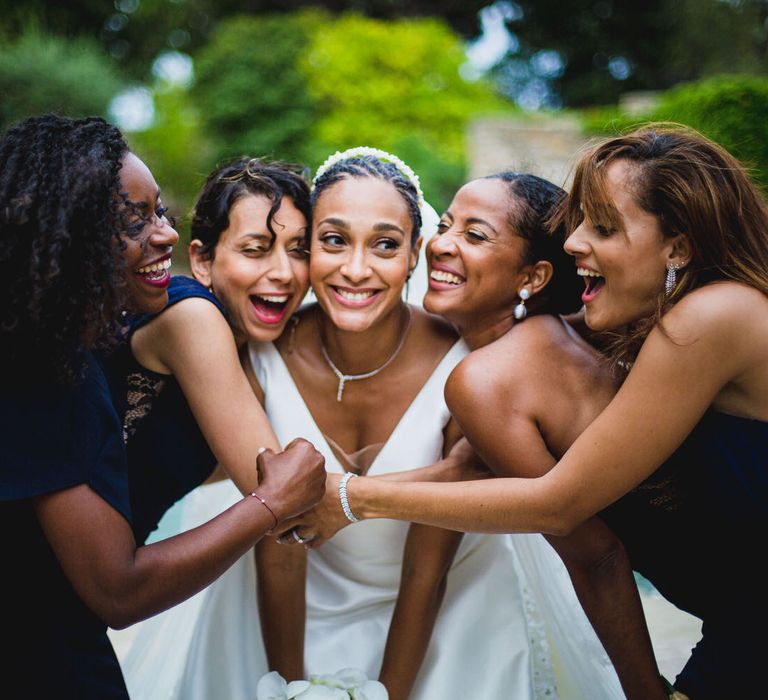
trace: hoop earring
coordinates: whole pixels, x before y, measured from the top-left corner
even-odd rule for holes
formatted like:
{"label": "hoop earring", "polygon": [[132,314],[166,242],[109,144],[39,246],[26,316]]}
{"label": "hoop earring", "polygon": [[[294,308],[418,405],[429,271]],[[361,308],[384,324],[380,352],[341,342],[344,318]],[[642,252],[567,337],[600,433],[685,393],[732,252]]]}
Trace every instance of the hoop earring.
{"label": "hoop earring", "polygon": [[526,288],[522,288],[519,293],[520,302],[514,307],[513,312],[514,318],[519,321],[521,321],[525,319],[528,313],[525,305],[525,301],[530,298],[530,291]]}
{"label": "hoop earring", "polygon": [[405,295],[404,299],[405,303],[408,303],[409,297],[409,282],[413,273],[413,270],[410,270],[406,278],[405,285],[404,284]]}
{"label": "hoop earring", "polygon": [[674,289],[677,283],[677,275],[676,273],[679,265],[675,263],[669,263],[666,268],[665,291],[665,297],[668,297]]}

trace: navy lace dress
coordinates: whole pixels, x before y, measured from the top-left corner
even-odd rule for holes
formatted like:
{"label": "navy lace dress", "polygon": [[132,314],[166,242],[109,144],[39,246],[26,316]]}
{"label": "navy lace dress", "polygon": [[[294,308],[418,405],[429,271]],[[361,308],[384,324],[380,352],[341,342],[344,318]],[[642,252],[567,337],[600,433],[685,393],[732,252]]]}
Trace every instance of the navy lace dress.
{"label": "navy lace dress", "polygon": [[112,405],[108,387],[99,365],[89,356],[83,381],[70,388],[28,386],[0,389],[0,528],[3,542],[3,567],[0,588],[5,649],[0,657],[0,696],[8,698],[82,700],[127,700],[127,693],[118,663],[108,639],[105,625],[82,602],[65,576],[41,528],[33,507],[34,497],[85,484],[130,522],[128,477],[120,423]]}
{"label": "navy lace dress", "polygon": [[702,620],[702,637],[676,681],[675,687],[695,700],[726,700],[730,698],[762,696],[765,692],[765,636],[768,631],[768,590],[764,562],[768,532],[768,423],[709,411],[672,458],[644,483],[607,509],[602,515],[624,541],[634,568],[650,580],[669,601]]}
{"label": "navy lace dress", "polygon": [[[199,428],[180,386],[173,376],[154,372],[139,364],[130,351],[130,339],[133,333],[153,319],[154,315],[145,314],[129,318],[125,342],[103,361],[117,414],[122,417],[122,430],[128,456],[130,480],[130,497],[137,543],[143,543],[154,529],[167,509],[210,476],[216,465],[216,460]],[[184,276],[174,276],[169,287],[169,302],[166,309],[188,298],[197,297],[208,300],[224,314],[223,306],[210,291],[195,280]]]}

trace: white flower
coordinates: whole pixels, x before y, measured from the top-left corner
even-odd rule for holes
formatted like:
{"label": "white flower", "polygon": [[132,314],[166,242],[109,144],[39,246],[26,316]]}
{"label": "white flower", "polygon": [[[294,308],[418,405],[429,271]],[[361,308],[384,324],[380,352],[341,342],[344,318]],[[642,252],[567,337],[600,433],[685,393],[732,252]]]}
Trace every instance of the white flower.
{"label": "white flower", "polygon": [[337,151],[326,159],[322,165],[318,168],[313,179],[312,184],[313,189],[318,179],[335,164],[343,160],[357,157],[372,156],[384,162],[390,162],[412,183],[416,191],[417,195],[418,206],[421,207],[424,200],[419,178],[411,168],[396,156],[380,149],[365,146],[361,146],[341,151]]}
{"label": "white flower", "polygon": [[258,682],[256,700],[327,700],[388,700],[388,694],[384,686],[378,681],[368,680],[364,672],[354,668],[344,668],[333,674],[312,675],[308,680],[301,680],[288,683],[276,672],[271,672],[263,676]]}

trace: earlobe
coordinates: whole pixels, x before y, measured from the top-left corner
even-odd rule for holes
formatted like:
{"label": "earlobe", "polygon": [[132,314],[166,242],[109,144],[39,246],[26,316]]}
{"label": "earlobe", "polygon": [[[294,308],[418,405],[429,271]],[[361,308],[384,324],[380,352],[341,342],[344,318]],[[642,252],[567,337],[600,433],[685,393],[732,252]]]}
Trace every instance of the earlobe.
{"label": "earlobe", "polygon": [[189,257],[192,273],[196,280],[206,287],[210,289],[212,285],[211,270],[212,261],[208,255],[202,253],[203,244],[198,238],[190,242],[189,251]]}

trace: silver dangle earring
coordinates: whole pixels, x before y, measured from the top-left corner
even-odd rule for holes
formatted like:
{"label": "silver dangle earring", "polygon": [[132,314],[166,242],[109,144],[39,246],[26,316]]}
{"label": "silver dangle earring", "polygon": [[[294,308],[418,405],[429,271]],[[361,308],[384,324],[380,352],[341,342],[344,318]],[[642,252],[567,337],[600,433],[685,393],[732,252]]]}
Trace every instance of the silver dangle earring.
{"label": "silver dangle earring", "polygon": [[676,273],[679,265],[675,263],[669,263],[666,268],[665,291],[665,296],[669,296],[674,289],[677,283],[677,277]]}
{"label": "silver dangle earring", "polygon": [[521,321],[526,318],[528,312],[524,302],[531,297],[528,288],[522,288],[519,293],[520,302],[514,307],[513,312],[514,318],[519,321]]}

